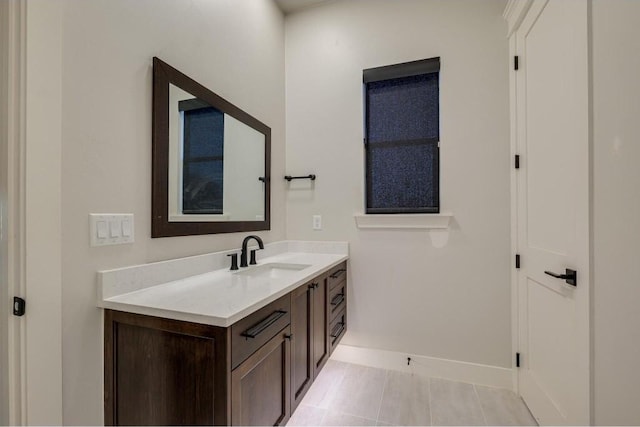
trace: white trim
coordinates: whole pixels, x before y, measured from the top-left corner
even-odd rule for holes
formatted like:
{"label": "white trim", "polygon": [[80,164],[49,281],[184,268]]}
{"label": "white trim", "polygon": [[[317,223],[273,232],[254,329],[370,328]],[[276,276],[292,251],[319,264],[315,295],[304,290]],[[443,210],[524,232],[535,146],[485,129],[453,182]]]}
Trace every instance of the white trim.
{"label": "white trim", "polygon": [[[419,355],[345,345],[340,343],[332,355],[330,359],[361,365],[410,373],[431,377],[508,389],[512,390],[512,369],[500,367],[432,357]],[[408,366],[407,357],[412,358]]]}
{"label": "white trim", "polygon": [[449,223],[454,214],[450,213],[440,213],[438,214],[373,214],[369,215],[363,214],[356,214],[354,217],[357,227],[361,229],[445,229],[449,228]]}
{"label": "white trim", "polygon": [[197,222],[201,221],[212,222],[223,222],[231,220],[231,214],[227,213],[217,215],[208,215],[186,214],[169,214],[169,222]]}
{"label": "white trim", "polygon": [[509,38],[518,27],[519,27],[527,13],[533,2],[533,0],[509,0],[502,15],[507,22],[508,27],[507,36]]}
{"label": "white trim", "polygon": [[[511,330],[513,366],[512,375],[513,389],[519,394],[518,377],[518,373],[515,364],[515,356],[519,349],[519,329],[518,308],[518,278],[515,266],[515,255],[519,253],[518,245],[517,188],[517,177],[515,167],[510,167],[510,181],[511,237],[511,252],[513,264],[510,266],[511,278]],[[518,153],[517,140],[516,87],[516,72],[509,62],[510,112],[510,148],[511,160]],[[516,37],[514,36],[509,38],[509,58],[517,54]]]}

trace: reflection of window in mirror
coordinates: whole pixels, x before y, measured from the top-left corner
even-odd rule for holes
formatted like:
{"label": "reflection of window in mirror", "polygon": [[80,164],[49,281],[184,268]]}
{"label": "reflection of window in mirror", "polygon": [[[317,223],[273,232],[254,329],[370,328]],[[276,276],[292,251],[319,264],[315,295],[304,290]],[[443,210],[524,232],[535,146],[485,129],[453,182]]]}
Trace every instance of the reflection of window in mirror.
{"label": "reflection of window in mirror", "polygon": [[223,214],[223,191],[224,127],[224,114],[218,110],[198,99],[191,99],[178,102],[183,151],[182,162],[182,214]]}
{"label": "reflection of window in mirror", "polygon": [[169,97],[169,135],[169,217],[171,221],[264,221],[265,184],[261,179],[265,174],[266,135],[249,126],[205,101],[175,86],[170,84]]}

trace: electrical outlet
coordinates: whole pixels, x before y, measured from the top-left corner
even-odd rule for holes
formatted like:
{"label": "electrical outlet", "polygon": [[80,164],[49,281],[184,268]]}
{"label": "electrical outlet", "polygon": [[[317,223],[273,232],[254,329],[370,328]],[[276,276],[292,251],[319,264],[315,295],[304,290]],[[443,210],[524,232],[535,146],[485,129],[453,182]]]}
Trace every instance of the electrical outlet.
{"label": "electrical outlet", "polygon": [[322,230],[322,219],[321,215],[313,215],[313,230]]}

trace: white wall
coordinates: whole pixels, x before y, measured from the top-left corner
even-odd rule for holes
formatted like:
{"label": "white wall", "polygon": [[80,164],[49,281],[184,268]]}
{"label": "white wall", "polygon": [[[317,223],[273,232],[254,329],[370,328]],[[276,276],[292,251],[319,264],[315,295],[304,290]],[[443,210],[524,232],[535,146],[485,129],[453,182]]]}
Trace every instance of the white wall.
{"label": "white wall", "polygon": [[[272,232],[260,233],[268,242],[285,238],[351,241],[350,331],[344,343],[499,366],[510,366],[509,251],[507,59],[504,23],[501,17],[504,1],[346,0],[288,16],[286,26],[287,174],[319,174],[312,191],[306,182],[294,182],[285,194],[285,183],[272,179]],[[102,329],[100,311],[95,308],[95,271],[239,246],[240,234],[150,240],[151,57],[157,55],[273,127],[273,177],[284,174],[285,91],[282,16],[269,1],[65,0],[61,25],[47,13],[47,2],[31,3],[28,25],[40,40],[62,32],[62,47],[57,39],[32,51],[30,73],[32,108],[62,96],[62,110],[27,112],[27,119],[55,124],[55,114],[62,114],[62,130],[37,125],[29,136],[34,148],[62,144],[61,171],[57,171],[56,158],[46,174],[32,166],[31,178],[42,177],[37,191],[62,199],[62,261],[63,395],[65,424],[102,424]],[[638,134],[638,57],[628,53],[640,51],[637,21],[640,4],[631,0],[594,0],[592,10],[593,33],[594,165],[593,200],[594,254],[594,400],[596,424],[636,424],[640,415],[635,399],[640,393],[640,371],[633,368],[640,354],[637,255],[640,251],[640,203],[636,186],[640,179]],[[442,208],[456,215],[445,247],[434,248],[426,232],[356,230],[352,215],[363,209],[362,118],[361,69],[432,56],[442,57],[441,96],[441,172]],[[135,245],[88,248],[88,216],[89,212],[133,212],[136,216]],[[50,58],[62,61],[62,94],[38,93],[36,81],[46,82],[52,66],[38,54],[53,46]],[[311,231],[312,214],[323,214],[324,231]],[[31,213],[33,225],[47,212],[36,207]],[[45,180],[60,173],[63,183]],[[46,271],[48,285],[59,280]],[[44,293],[32,300],[44,302],[50,296]],[[60,401],[48,394],[53,405]]]}
{"label": "white wall", "polygon": [[594,405],[596,425],[637,425],[640,421],[640,407],[637,400],[640,395],[640,371],[637,366],[640,355],[640,269],[638,265],[640,250],[640,194],[638,187],[640,180],[640,122],[637,117],[640,112],[640,58],[637,54],[640,50],[640,2],[633,0],[593,0],[592,6],[593,120],[593,214],[594,318]]}
{"label": "white wall", "polygon": [[[510,270],[513,257],[510,252],[509,153],[508,73],[506,25],[502,17],[505,1],[447,0],[422,1],[344,0],[289,15],[286,20],[286,61],[287,173],[294,175],[316,173],[318,177],[312,188],[308,182],[293,182],[287,194],[287,238],[292,239],[349,240],[351,260],[349,311],[349,331],[342,343],[503,367],[511,367],[510,302]],[[363,212],[364,198],[362,69],[437,56],[441,56],[441,210],[453,212],[454,218],[445,247],[434,247],[426,231],[358,230],[352,215]],[[312,231],[312,214],[322,214],[324,230]]]}
{"label": "white wall", "polygon": [[265,184],[257,179],[265,175],[265,149],[266,143],[265,136],[232,116],[225,114],[224,123],[224,133],[225,137],[224,152],[223,205],[225,214],[229,214],[230,220],[243,221],[263,220],[265,212],[264,204],[265,196]]}
{"label": "white wall", "polygon": [[[103,422],[102,316],[96,305],[96,271],[106,269],[238,247],[245,233],[205,236],[150,239],[152,56],[159,57],[265,123],[272,128],[272,175],[284,175],[284,35],[282,14],[270,0],[198,0],[186,1],[164,0],[65,0],[62,27],[62,179],[63,416],[65,424],[99,424]],[[135,214],[135,244],[89,248],[88,215],[92,212],[130,212]],[[285,238],[285,205],[284,182],[275,178],[272,182],[272,231],[259,233],[266,242]],[[59,188],[59,183],[51,183],[52,188]]]}

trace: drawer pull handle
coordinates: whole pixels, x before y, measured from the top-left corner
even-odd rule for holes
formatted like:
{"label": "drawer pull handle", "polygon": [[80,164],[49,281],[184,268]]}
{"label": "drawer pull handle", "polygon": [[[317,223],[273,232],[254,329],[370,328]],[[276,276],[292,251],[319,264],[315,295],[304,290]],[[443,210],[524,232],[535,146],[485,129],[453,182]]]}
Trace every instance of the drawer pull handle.
{"label": "drawer pull handle", "polygon": [[261,333],[278,320],[288,313],[287,311],[281,310],[277,310],[267,317],[255,325],[245,331],[241,335],[247,339],[251,338],[255,338]]}
{"label": "drawer pull handle", "polygon": [[344,295],[345,294],[341,293],[337,295],[331,300],[331,305],[333,306],[337,306],[341,304],[344,300]]}
{"label": "drawer pull handle", "polygon": [[[344,322],[341,322],[336,325],[337,327],[338,328],[334,328],[334,330],[330,336],[333,338],[336,338],[340,336],[344,330]],[[337,332],[333,332],[336,330],[337,330]]]}
{"label": "drawer pull handle", "polygon": [[335,279],[341,275],[342,273],[346,272],[346,269],[341,269],[334,272],[334,273],[330,275],[330,278]]}

